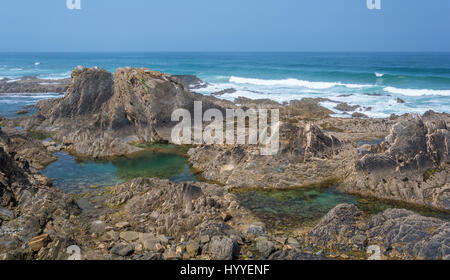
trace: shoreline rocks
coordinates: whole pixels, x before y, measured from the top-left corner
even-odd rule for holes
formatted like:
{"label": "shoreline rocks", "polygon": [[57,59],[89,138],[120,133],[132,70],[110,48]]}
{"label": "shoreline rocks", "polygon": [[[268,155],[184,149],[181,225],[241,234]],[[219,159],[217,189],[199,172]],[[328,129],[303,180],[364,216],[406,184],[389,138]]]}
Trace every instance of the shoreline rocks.
{"label": "shoreline rocks", "polygon": [[450,143],[450,133],[445,120],[439,114],[431,117],[425,115],[424,117],[410,116],[394,125],[386,139],[380,144],[371,145],[355,164],[353,172],[341,187],[342,191],[366,196],[406,202],[448,211],[450,210],[450,191],[449,172],[450,152],[448,148]]}
{"label": "shoreline rocks", "polygon": [[6,78],[4,79],[0,79],[0,93],[47,93],[52,92],[61,94],[65,92],[70,82],[70,79],[62,79],[56,80],[40,79],[36,77],[24,77],[17,79],[10,79]]}
{"label": "shoreline rocks", "polygon": [[46,177],[31,170],[27,159],[16,156],[14,151],[11,151],[11,142],[5,134],[0,131],[2,141],[0,143],[0,207],[1,211],[0,236],[0,259],[30,259],[34,257],[41,259],[58,259],[65,258],[65,250],[69,244],[75,244],[74,237],[74,228],[72,223],[81,212],[72,197],[51,187],[50,182]]}
{"label": "shoreline rocks", "polygon": [[380,250],[382,258],[397,259],[450,259],[450,248],[448,245],[450,241],[450,223],[434,218],[424,217],[410,211],[402,209],[389,209],[381,213],[368,218],[364,217],[362,213],[356,206],[347,204],[341,204],[332,209],[307,236],[308,242],[314,243],[321,247],[328,249],[335,249],[343,251],[360,251],[364,252],[371,246],[377,246]]}
{"label": "shoreline rocks", "polygon": [[72,72],[72,80],[64,98],[40,101],[36,106],[39,110],[34,116],[22,119],[20,123],[26,131],[41,131],[52,132],[54,140],[61,142],[65,149],[79,155],[99,157],[121,156],[142,150],[131,144],[141,142],[146,143],[170,141],[171,128],[177,123],[171,122],[171,115],[174,110],[181,108],[186,109],[193,113],[194,101],[202,101],[204,111],[210,108],[222,108],[215,98],[192,93],[186,90],[180,80],[168,75],[146,69],[123,68],[116,71],[113,75],[105,70],[98,68],[86,68],[79,66]]}

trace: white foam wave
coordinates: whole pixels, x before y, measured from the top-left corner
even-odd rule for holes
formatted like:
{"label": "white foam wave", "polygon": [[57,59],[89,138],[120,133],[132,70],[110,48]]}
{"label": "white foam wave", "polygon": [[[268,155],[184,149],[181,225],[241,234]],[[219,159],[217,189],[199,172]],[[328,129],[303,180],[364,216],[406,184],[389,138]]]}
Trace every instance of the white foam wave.
{"label": "white foam wave", "polygon": [[423,89],[407,89],[391,87],[386,87],[385,86],[384,91],[391,93],[404,95],[411,96],[416,96],[435,95],[446,96],[450,96],[450,90],[443,90]]}
{"label": "white foam wave", "polygon": [[383,77],[385,74],[381,73],[375,72],[375,76],[379,78]]}
{"label": "white foam wave", "polygon": [[232,76],[229,81],[230,83],[241,84],[245,84],[263,86],[276,86],[299,87],[303,87],[313,89],[326,89],[331,88],[337,86],[342,86],[350,88],[358,88],[371,87],[371,85],[353,84],[345,84],[337,82],[315,82],[295,79],[291,78],[292,79],[272,80],[268,80],[249,78],[238,77]]}
{"label": "white foam wave", "polygon": [[43,75],[39,75],[38,78],[42,79],[53,80],[57,80],[61,79],[70,78],[72,72],[70,71],[66,71],[68,72],[53,74]]}

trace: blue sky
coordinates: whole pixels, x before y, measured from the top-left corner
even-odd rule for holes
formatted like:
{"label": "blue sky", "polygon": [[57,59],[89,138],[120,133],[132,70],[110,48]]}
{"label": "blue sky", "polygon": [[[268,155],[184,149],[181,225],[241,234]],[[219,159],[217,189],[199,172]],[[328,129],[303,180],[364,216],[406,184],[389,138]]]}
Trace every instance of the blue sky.
{"label": "blue sky", "polygon": [[450,51],[450,0],[381,0],[382,10],[367,10],[366,0],[190,0],[82,0],[82,10],[67,10],[65,0],[3,0],[0,4],[0,51],[212,51]]}

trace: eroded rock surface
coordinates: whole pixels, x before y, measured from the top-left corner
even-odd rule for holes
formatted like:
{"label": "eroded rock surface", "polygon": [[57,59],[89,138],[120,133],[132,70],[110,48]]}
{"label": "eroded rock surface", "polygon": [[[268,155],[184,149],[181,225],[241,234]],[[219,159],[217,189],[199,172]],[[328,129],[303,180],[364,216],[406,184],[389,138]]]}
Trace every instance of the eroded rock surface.
{"label": "eroded rock surface", "polygon": [[75,243],[72,222],[80,212],[79,208],[71,196],[63,193],[51,187],[49,179],[42,175],[29,169],[30,164],[24,157],[17,156],[10,145],[11,141],[4,133],[0,132],[1,139],[0,144],[0,259],[28,259],[32,258],[45,259],[61,259],[67,257],[65,250],[68,246]]}
{"label": "eroded rock surface", "polygon": [[24,119],[21,123],[26,131],[41,131],[52,132],[54,139],[62,143],[66,149],[78,154],[96,157],[118,156],[135,152],[141,150],[131,144],[138,142],[147,142],[170,141],[171,129],[176,123],[171,122],[171,115],[174,110],[182,108],[193,112],[194,101],[202,101],[203,109],[221,107],[212,102],[214,98],[192,93],[185,89],[181,81],[168,75],[146,69],[138,69],[128,68],[118,69],[113,75],[105,70],[95,67],[90,69],[79,66],[72,72],[72,79],[64,98],[60,99],[40,101],[36,106],[40,111],[34,116]]}
{"label": "eroded rock surface", "polygon": [[400,121],[393,126],[390,133],[382,143],[366,147],[366,151],[362,154],[360,159],[356,162],[353,172],[346,181],[342,189],[348,192],[367,196],[401,201],[450,211],[450,183],[449,179],[450,143],[450,133],[446,121],[441,115],[435,114],[422,117],[412,116]]}
{"label": "eroded rock surface", "polygon": [[325,185],[337,182],[345,176],[357,155],[357,149],[349,143],[343,142],[331,135],[325,133],[318,127],[310,123],[302,127],[287,123],[280,125],[280,149],[277,155],[271,156],[260,155],[258,146],[239,145],[231,146],[201,146],[189,151],[190,160],[194,168],[202,172],[202,176],[208,180],[220,182],[222,184],[241,187],[276,188],[303,187],[314,185]]}
{"label": "eroded rock surface", "polygon": [[425,217],[404,209],[390,209],[369,218],[363,216],[363,214],[356,206],[347,204],[340,204],[330,211],[308,235],[308,241],[324,248],[345,251],[358,250],[364,252],[371,246],[377,245],[380,249],[380,258],[401,259],[450,259],[450,223],[435,218]]}

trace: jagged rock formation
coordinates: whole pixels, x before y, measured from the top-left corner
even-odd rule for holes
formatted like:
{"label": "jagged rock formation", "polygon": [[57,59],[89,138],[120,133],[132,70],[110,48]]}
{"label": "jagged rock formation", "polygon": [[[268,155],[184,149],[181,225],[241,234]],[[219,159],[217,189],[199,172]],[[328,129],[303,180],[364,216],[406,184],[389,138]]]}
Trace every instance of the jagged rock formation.
{"label": "jagged rock formation", "polygon": [[0,259],[29,259],[34,257],[40,259],[57,259],[66,258],[65,249],[71,244],[75,244],[72,223],[81,212],[72,197],[52,188],[49,179],[37,173],[33,173],[29,168],[29,161],[15,154],[9,145],[11,141],[4,133],[0,131],[0,178]]}
{"label": "jagged rock formation", "polygon": [[61,99],[41,101],[36,106],[40,111],[34,117],[23,119],[22,124],[26,131],[43,131],[52,132],[55,139],[63,143],[66,148],[78,154],[99,157],[123,155],[141,150],[129,144],[137,142],[169,141],[171,129],[176,123],[171,123],[171,114],[175,109],[183,108],[193,112],[194,101],[203,101],[203,110],[221,107],[213,103],[214,98],[192,93],[186,90],[181,81],[168,75],[146,69],[136,69],[128,68],[118,69],[114,75],[102,69],[96,67],[88,69],[80,66],[75,69],[72,74],[72,80],[65,97]]}
{"label": "jagged rock formation", "polygon": [[16,161],[21,162],[27,162],[32,169],[40,170],[52,162],[56,160],[56,157],[52,155],[40,141],[32,138],[22,131],[18,131],[15,129],[11,129],[6,127],[1,130],[0,135],[0,144],[5,150],[5,152],[10,153]]}
{"label": "jagged rock formation", "polygon": [[251,212],[240,205],[235,195],[228,192],[226,188],[214,184],[198,183],[173,184],[166,180],[143,178],[139,178],[129,182],[113,187],[100,196],[96,193],[92,196],[93,204],[107,206],[108,210],[102,215],[102,219],[93,223],[90,229],[91,239],[88,247],[98,248],[95,254],[114,259],[162,259],[166,260],[181,259],[202,259],[225,260],[248,258],[278,259],[285,257],[291,259],[324,259],[323,255],[303,251],[296,239],[279,238],[266,233],[265,226]]}
{"label": "jagged rock formation", "polygon": [[357,149],[348,143],[342,142],[335,137],[324,133],[316,125],[308,124],[304,127],[300,127],[287,123],[280,125],[280,151],[274,156],[266,156],[260,155],[258,147],[245,145],[225,146],[202,146],[189,150],[190,160],[194,168],[202,172],[202,176],[208,180],[219,182],[223,184],[239,187],[278,188],[301,187],[316,185],[327,185],[338,181],[345,176],[357,155]]}
{"label": "jagged rock formation", "polygon": [[366,196],[395,200],[446,210],[450,210],[450,187],[448,166],[450,159],[450,133],[445,120],[439,115],[430,113],[422,118],[417,116],[410,116],[394,125],[383,143],[366,147],[360,158],[356,163],[353,172],[341,188],[347,192],[359,194]]}
{"label": "jagged rock formation", "polygon": [[356,206],[347,204],[340,204],[330,211],[308,235],[308,241],[326,249],[335,249],[344,251],[359,250],[365,252],[369,246],[380,246],[380,258],[401,259],[450,259],[450,248],[448,245],[450,241],[450,223],[434,218],[425,217],[404,209],[389,209],[384,212],[366,219],[362,213]]}

